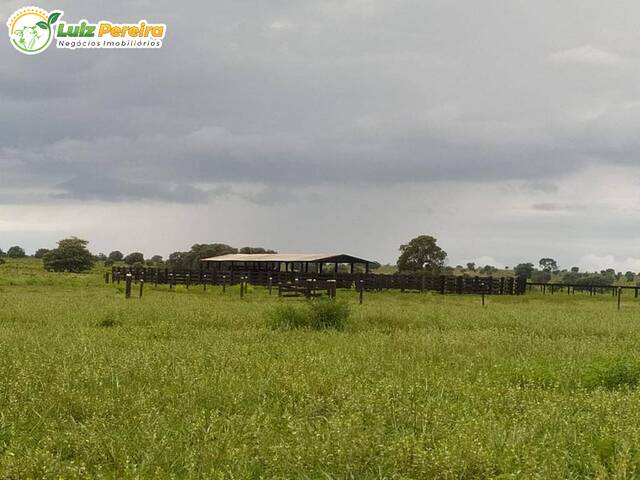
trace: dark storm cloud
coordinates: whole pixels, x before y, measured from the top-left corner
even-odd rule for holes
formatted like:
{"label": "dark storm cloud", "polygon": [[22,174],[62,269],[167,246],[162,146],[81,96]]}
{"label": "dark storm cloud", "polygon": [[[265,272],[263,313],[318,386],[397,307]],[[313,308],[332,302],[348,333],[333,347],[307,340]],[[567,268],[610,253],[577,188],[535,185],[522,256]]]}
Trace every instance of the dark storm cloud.
{"label": "dark storm cloud", "polygon": [[[566,18],[573,18],[574,8],[553,3],[505,6],[503,2],[404,2],[400,5],[364,0],[337,2],[189,2],[183,7],[167,0],[155,2],[43,2],[42,8],[64,8],[67,20],[109,18],[133,21],[141,18],[168,23],[165,47],[158,51],[50,51],[32,58],[19,55],[5,41],[1,46],[0,187],[51,189],[49,198],[126,202],[146,200],[182,203],[207,201],[221,193],[200,184],[257,184],[259,193],[231,193],[253,201],[284,203],[296,201],[287,188],[324,184],[353,185],[390,185],[439,181],[480,182],[523,180],[535,190],[553,194],[556,180],[591,165],[612,163],[633,164],[640,150],[635,130],[640,116],[638,69],[635,65],[637,29],[614,12],[603,19],[595,2],[579,4],[592,13],[566,27]],[[639,10],[636,4],[627,2],[625,8]],[[617,38],[607,34],[607,26],[615,30]]]}
{"label": "dark storm cloud", "polygon": [[142,182],[134,182],[107,177],[83,176],[73,178],[54,187],[61,192],[51,194],[51,198],[108,201],[117,201],[121,202],[142,200],[165,201],[180,203],[189,203],[202,202],[207,199],[207,192],[189,185],[182,184],[174,185],[168,185],[164,183]]}

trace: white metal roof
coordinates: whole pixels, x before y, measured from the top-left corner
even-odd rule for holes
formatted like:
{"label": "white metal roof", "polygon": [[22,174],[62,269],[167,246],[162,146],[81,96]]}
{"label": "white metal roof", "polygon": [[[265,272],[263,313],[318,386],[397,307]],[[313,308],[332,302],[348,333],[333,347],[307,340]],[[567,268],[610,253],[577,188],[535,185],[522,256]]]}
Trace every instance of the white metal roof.
{"label": "white metal roof", "polygon": [[336,260],[340,263],[374,263],[370,261],[344,254],[319,254],[299,253],[295,254],[279,253],[274,254],[230,254],[207,258],[200,260],[206,262],[318,262],[323,261],[329,263]]}

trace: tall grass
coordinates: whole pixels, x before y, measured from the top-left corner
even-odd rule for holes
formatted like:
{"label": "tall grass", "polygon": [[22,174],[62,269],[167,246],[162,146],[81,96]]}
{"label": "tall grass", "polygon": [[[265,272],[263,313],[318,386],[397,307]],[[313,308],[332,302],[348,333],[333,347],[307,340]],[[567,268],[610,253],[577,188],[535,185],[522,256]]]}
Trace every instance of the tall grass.
{"label": "tall grass", "polygon": [[[97,273],[76,279],[3,264],[0,277],[0,479],[45,478],[305,478],[474,479],[639,478],[640,472],[639,302],[626,297],[619,313],[612,297],[564,296],[488,297],[484,310],[478,297],[404,293],[367,293],[361,307],[354,292],[339,291],[337,296],[349,305],[350,313],[342,331],[306,328],[272,329],[264,317],[282,302],[257,287],[241,301],[237,288],[185,289],[147,286],[144,298],[127,300],[113,285],[105,286]],[[306,311],[305,301],[290,300],[285,306]]]}
{"label": "tall grass", "polygon": [[350,314],[350,308],[348,303],[343,300],[329,299],[322,299],[318,298],[307,301],[301,304],[296,304],[290,303],[277,305],[267,311],[266,315],[269,325],[274,329],[299,329],[303,328],[315,330],[325,330],[329,329],[342,330],[345,328]]}

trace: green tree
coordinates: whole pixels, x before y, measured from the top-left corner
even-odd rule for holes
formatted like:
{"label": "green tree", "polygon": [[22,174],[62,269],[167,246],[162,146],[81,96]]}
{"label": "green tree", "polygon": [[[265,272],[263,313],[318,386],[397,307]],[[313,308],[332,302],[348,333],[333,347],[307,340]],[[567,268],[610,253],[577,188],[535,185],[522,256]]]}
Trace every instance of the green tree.
{"label": "green tree", "polygon": [[135,264],[143,264],[144,262],[144,257],[143,253],[139,252],[133,252],[128,255],[123,259],[125,264],[132,266]]}
{"label": "green tree", "polygon": [[35,258],[43,258],[45,254],[49,252],[50,250],[51,249],[41,248],[37,250],[36,251],[34,255]]}
{"label": "green tree", "polygon": [[7,257],[12,258],[22,258],[26,256],[25,250],[22,247],[18,246],[13,246],[8,249],[8,250],[6,254]]}
{"label": "green tree", "polygon": [[626,271],[624,275],[626,280],[629,282],[630,282],[634,281],[635,277],[635,273],[630,271]]}
{"label": "green tree", "polygon": [[532,277],[534,271],[534,267],[533,263],[527,262],[529,263],[521,263],[517,265],[514,269],[515,276],[522,277],[529,279]]}
{"label": "green tree", "polygon": [[468,262],[466,265],[466,266],[468,270],[474,272],[476,268],[476,264],[473,262]]}
{"label": "green tree", "polygon": [[60,272],[71,272],[78,273],[87,271],[91,269],[93,265],[93,257],[87,248],[89,242],[75,237],[59,240],[57,248],[50,251],[42,257],[45,270]]}
{"label": "green tree", "polygon": [[554,271],[558,270],[558,265],[556,261],[554,259],[550,258],[543,258],[539,260],[539,265],[542,270],[548,272]]}
{"label": "green tree", "polygon": [[444,266],[447,253],[437,245],[437,239],[431,236],[426,235],[422,235],[413,239],[407,244],[401,245],[399,249],[401,254],[397,261],[397,265],[400,271],[417,271],[423,269],[434,270],[438,270]]}
{"label": "green tree", "polygon": [[114,262],[122,261],[124,257],[123,253],[119,251],[115,250],[117,251],[112,251],[108,256],[108,260],[110,260]]}
{"label": "green tree", "polygon": [[219,256],[238,252],[236,248],[230,246],[225,244],[213,243],[215,244],[194,244],[189,252],[175,252],[170,255],[167,262],[168,268],[183,270],[198,270],[200,267],[200,260],[204,258]]}
{"label": "green tree", "polygon": [[268,249],[266,249],[262,247],[241,247],[243,248],[239,249],[238,253],[245,254],[268,254],[277,253],[276,251]]}

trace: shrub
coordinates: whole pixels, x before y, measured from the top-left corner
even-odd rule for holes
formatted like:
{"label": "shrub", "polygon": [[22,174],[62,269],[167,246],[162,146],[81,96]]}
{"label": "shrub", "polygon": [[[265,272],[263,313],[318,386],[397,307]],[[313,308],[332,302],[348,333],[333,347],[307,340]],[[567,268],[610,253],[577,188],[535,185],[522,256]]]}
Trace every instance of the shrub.
{"label": "shrub", "polygon": [[346,302],[328,299],[316,299],[308,301],[305,305],[293,305],[291,304],[279,305],[267,311],[267,317],[269,325],[274,329],[280,329],[287,330],[304,328],[305,329],[322,330],[331,329],[342,330],[347,323],[350,312],[349,306]]}
{"label": "shrub", "polygon": [[312,329],[321,330],[331,328],[341,330],[345,327],[347,321],[350,313],[349,305],[345,301],[317,299],[308,303],[310,325]]}
{"label": "shrub", "polygon": [[102,313],[102,317],[98,320],[97,325],[98,327],[107,328],[113,327],[117,326],[121,324],[120,317],[120,312],[113,310],[108,310]]}
{"label": "shrub", "polygon": [[13,246],[8,249],[8,250],[6,254],[7,257],[14,258],[23,258],[27,255],[26,254],[23,248],[19,246]]}
{"label": "shrub", "polygon": [[58,247],[45,254],[43,258],[43,264],[45,269],[49,271],[78,273],[90,270],[93,265],[93,257],[86,247],[89,242],[74,237],[58,241]]}
{"label": "shrub", "polygon": [[281,329],[286,330],[302,328],[306,328],[309,326],[308,322],[308,318],[304,311],[301,307],[289,304],[285,305],[279,305],[270,310],[267,311],[267,316],[268,322],[272,329]]}
{"label": "shrub", "polygon": [[583,383],[588,388],[596,388],[601,387],[609,390],[613,390],[636,387],[640,382],[640,367],[638,364],[623,360],[613,360],[613,361],[592,366],[585,375]]}

